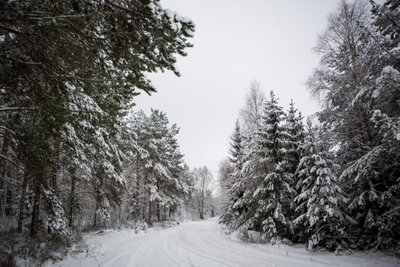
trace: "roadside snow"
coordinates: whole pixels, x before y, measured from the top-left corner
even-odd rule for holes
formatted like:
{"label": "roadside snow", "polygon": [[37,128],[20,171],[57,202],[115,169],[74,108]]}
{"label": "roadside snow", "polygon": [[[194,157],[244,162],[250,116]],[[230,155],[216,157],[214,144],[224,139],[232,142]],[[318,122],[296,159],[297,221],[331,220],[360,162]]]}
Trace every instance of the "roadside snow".
{"label": "roadside snow", "polygon": [[205,221],[185,223],[171,228],[160,230],[151,230],[146,233],[140,232],[136,234],[133,230],[109,231],[101,235],[97,234],[91,234],[86,237],[87,249],[80,253],[70,255],[62,261],[54,263],[47,262],[44,266],[115,266],[138,266],[142,267],[151,266],[157,267],[182,266],[202,266],[206,267],[221,266],[273,266],[286,267],[303,266],[307,267],[320,266],[334,266],[393,267],[400,266],[400,260],[377,253],[356,253],[351,255],[337,256],[333,253],[311,252],[302,247],[276,246],[261,244],[251,244],[240,241],[224,234],[222,228],[215,219]]}

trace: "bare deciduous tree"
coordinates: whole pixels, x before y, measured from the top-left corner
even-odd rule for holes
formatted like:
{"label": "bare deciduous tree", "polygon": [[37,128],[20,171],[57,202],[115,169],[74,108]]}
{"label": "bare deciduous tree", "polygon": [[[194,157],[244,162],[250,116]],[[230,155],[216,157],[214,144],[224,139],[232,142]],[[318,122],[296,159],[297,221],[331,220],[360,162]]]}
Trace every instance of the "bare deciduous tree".
{"label": "bare deciduous tree", "polygon": [[260,84],[257,80],[253,80],[250,85],[249,93],[246,96],[246,100],[245,105],[243,109],[241,109],[240,115],[240,119],[243,126],[243,131],[247,134],[251,134],[256,130],[260,123],[262,110],[262,106],[265,99],[265,95],[261,88]]}
{"label": "bare deciduous tree", "polygon": [[193,196],[196,202],[196,204],[199,214],[200,219],[204,219],[205,217],[205,211],[207,207],[208,202],[207,197],[211,197],[211,191],[209,187],[213,177],[211,171],[205,166],[193,169],[192,174],[193,172]]}

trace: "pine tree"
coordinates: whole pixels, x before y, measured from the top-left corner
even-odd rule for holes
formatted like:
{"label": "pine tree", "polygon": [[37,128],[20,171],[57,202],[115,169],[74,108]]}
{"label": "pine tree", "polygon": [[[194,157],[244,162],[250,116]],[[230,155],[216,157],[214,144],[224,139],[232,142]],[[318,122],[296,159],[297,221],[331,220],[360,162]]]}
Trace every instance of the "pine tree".
{"label": "pine tree", "polygon": [[[121,206],[121,200],[126,183],[122,173],[122,152],[118,145],[120,130],[119,120],[132,105],[135,96],[142,92],[152,93],[156,90],[145,75],[160,70],[170,70],[179,76],[176,66],[176,55],[186,55],[185,49],[192,46],[187,40],[193,36],[194,26],[193,22],[161,7],[158,1],[116,1],[96,2],[74,1],[16,1],[0,3],[0,35],[5,37],[0,41],[0,83],[2,92],[0,96],[1,125],[13,133],[12,140],[15,145],[9,153],[15,155],[17,165],[22,171],[16,178],[21,180],[21,188],[15,191],[21,192],[19,211],[19,231],[25,230],[23,221],[31,220],[30,229],[32,236],[40,232],[49,233],[44,224],[46,217],[69,221],[69,226],[80,223],[73,220],[78,217],[80,203],[90,210],[96,205],[94,224],[99,220],[105,223],[113,212]],[[24,196],[33,193],[31,215],[26,217]],[[3,172],[3,159],[0,159],[0,172]],[[91,220],[93,216],[87,215],[83,221]],[[59,215],[51,217],[55,209]],[[53,227],[52,234],[57,231]],[[66,198],[68,203],[62,203]]]}
{"label": "pine tree", "polygon": [[137,112],[127,122],[128,132],[132,132],[130,154],[127,158],[128,166],[134,166],[134,168],[126,171],[134,179],[131,183],[131,197],[128,201],[130,208],[132,217],[143,219],[151,222],[155,216],[159,220],[163,220],[167,217],[166,212],[168,210],[170,214],[175,211],[189,192],[189,186],[185,171],[183,157],[180,151],[176,136],[179,132],[179,128],[175,124],[170,125],[165,113],[153,109],[148,117],[144,112]]}

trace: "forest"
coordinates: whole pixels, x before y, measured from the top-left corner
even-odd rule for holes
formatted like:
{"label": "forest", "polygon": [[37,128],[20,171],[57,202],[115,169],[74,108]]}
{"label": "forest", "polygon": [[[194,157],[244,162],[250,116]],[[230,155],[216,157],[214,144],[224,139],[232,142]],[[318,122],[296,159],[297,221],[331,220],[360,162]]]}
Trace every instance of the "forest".
{"label": "forest", "polygon": [[221,166],[223,175],[221,181],[225,198],[224,209],[220,221],[228,225],[231,231],[238,231],[245,239],[254,238],[254,232],[258,239],[273,243],[305,243],[309,249],[322,248],[339,252],[344,249],[379,250],[399,252],[400,230],[400,35],[400,1],[389,0],[382,5],[363,1],[341,2],[336,12],[329,17],[327,29],[319,36],[315,50],[320,56],[320,64],[309,77],[307,84],[309,91],[322,102],[322,110],[308,119],[306,123],[292,101],[289,110],[284,111],[273,91],[266,97],[257,82],[253,82],[231,139],[230,157]]}
{"label": "forest", "polygon": [[[207,171],[191,177],[176,139],[180,127],[170,123],[165,112],[154,110],[149,114],[133,109],[135,96],[142,92],[150,94],[156,91],[146,74],[166,70],[179,74],[175,66],[177,55],[186,56],[185,50],[193,45],[188,41],[193,35],[195,23],[161,7],[159,1],[1,1],[0,6],[0,88],[0,149],[0,207],[1,257],[20,254],[45,259],[49,257],[51,252],[75,242],[83,230],[146,224],[167,220],[178,213],[183,201],[191,197],[203,204],[200,211],[202,217],[206,190],[201,184],[207,179]],[[198,194],[189,195],[192,190],[198,190]]]}
{"label": "forest", "polygon": [[345,250],[377,250],[400,255],[400,0],[387,0],[379,4],[372,1],[341,1],[335,12],[330,15],[325,31],[319,35],[315,51],[320,57],[320,63],[310,75],[307,82],[308,92],[321,102],[322,110],[305,119],[292,100],[287,111],[281,106],[276,92],[265,93],[257,81],[252,82],[231,137],[229,156],[221,162],[218,174],[220,191],[216,194],[212,188],[213,172],[205,166],[191,169],[186,163],[178,141],[179,126],[169,121],[166,113],[157,109],[146,112],[135,107],[138,94],[154,94],[158,92],[147,75],[167,71],[181,76],[176,66],[177,58],[187,55],[195,30],[193,21],[161,6],[159,0],[68,1],[0,1],[0,263],[13,266],[16,256],[37,258],[41,264],[49,258],[61,259],[72,245],[79,241],[86,232],[127,227],[146,228],[158,223],[187,220],[201,220],[219,215],[219,222],[227,227],[229,233],[237,233],[242,240],[275,244],[304,244],[308,250],[326,249],[340,254]]}

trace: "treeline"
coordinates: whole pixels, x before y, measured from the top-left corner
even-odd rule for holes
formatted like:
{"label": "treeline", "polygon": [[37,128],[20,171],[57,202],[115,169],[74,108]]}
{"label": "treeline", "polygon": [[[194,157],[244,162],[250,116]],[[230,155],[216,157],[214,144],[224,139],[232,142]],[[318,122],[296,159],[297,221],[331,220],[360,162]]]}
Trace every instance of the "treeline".
{"label": "treeline", "polygon": [[147,73],[170,70],[179,75],[175,65],[177,55],[186,56],[185,49],[192,46],[187,40],[193,36],[194,26],[193,22],[161,7],[158,0],[82,1],[0,1],[0,85],[0,226],[2,235],[14,231],[22,233],[22,238],[27,233],[46,242],[50,240],[69,240],[72,229],[116,225],[122,221],[144,219],[149,223],[154,219],[163,220],[169,217],[188,190],[183,161],[175,136],[178,132],[177,126],[169,124],[165,114],[155,110],[149,115],[139,112],[129,116],[128,112],[134,105],[134,98],[141,92],[152,93],[156,90],[146,77]]}
{"label": "treeline", "polygon": [[231,230],[239,230],[244,238],[251,239],[258,234],[262,240],[274,243],[278,241],[293,243],[307,243],[308,249],[323,248],[340,251],[347,248],[390,250],[399,253],[400,227],[400,26],[400,0],[388,0],[381,5],[365,1],[341,2],[336,12],[329,16],[327,29],[320,36],[315,50],[321,55],[320,65],[314,70],[308,82],[309,89],[322,100],[323,108],[315,117],[320,122],[313,126],[310,119],[305,127],[292,102],[289,110],[284,112],[273,93],[266,99],[254,83],[243,112],[232,137],[228,174],[224,181],[227,199],[221,221],[229,226]]}

